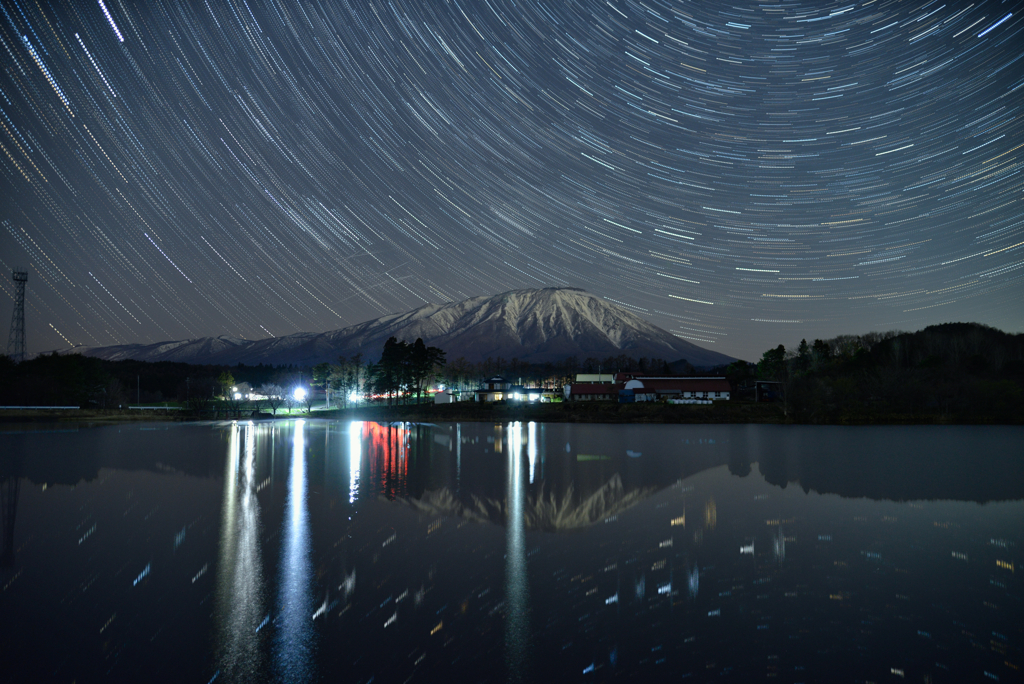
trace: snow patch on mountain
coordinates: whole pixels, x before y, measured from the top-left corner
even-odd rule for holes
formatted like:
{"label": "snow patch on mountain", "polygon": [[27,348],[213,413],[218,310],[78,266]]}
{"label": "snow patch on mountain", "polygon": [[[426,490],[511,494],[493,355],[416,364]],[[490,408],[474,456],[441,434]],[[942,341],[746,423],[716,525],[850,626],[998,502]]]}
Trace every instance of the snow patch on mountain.
{"label": "snow patch on mountain", "polygon": [[664,359],[669,362],[684,359],[695,366],[710,366],[731,362],[731,357],[694,345],[648,322],[624,308],[576,288],[545,288],[512,291],[492,296],[481,296],[442,305],[428,304],[408,312],[391,314],[346,328],[320,333],[301,333],[253,341],[225,336],[150,344],[76,348],[72,352],[113,360],[178,361],[197,364],[287,364],[310,365],[360,353],[367,360],[377,360],[385,342],[391,335],[411,342],[420,337],[428,344],[445,350],[449,361],[462,357],[472,362],[501,357],[507,361],[516,358],[524,362],[558,362],[569,356],[600,359],[621,355]]}

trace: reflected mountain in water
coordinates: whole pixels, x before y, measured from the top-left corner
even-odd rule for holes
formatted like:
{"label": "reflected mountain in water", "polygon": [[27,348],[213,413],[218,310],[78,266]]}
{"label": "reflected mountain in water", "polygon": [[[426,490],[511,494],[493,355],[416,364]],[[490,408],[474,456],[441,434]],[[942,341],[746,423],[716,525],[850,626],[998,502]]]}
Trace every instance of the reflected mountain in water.
{"label": "reflected mountain in water", "polygon": [[[1022,633],[1014,609],[1020,602],[1020,524],[1024,479],[1018,454],[1021,428],[974,428],[523,424],[427,424],[283,420],[185,424],[157,430],[114,425],[73,433],[0,434],[0,485],[6,549],[17,549],[16,568],[0,568],[7,631],[0,634],[14,664],[9,681],[408,681],[576,681],[621,679],[750,681],[767,671],[786,681],[881,680],[897,667],[909,680],[980,681],[979,672],[1014,678]],[[78,487],[34,487],[24,480],[28,466],[43,483],[80,471],[100,476]],[[957,499],[901,506],[892,500]]]}
{"label": "reflected mountain in water", "polygon": [[[527,497],[522,509],[523,520],[527,529],[546,531],[564,531],[582,528],[616,515],[632,507],[658,491],[657,487],[641,487],[626,491],[620,475],[616,473],[603,485],[595,491],[578,497],[572,483],[560,497],[551,492],[541,491],[538,497]],[[424,492],[423,497],[405,499],[407,503],[418,511],[429,514],[455,516],[479,522],[490,522],[501,525],[506,524],[509,514],[506,501],[492,498],[483,499],[474,495],[469,503],[464,503],[456,498],[449,488]]]}
{"label": "reflected mountain in water", "polygon": [[[309,462],[310,484],[340,490],[351,501],[369,496],[403,501],[420,511],[506,525],[508,517],[504,476],[510,451],[522,458],[523,512],[529,530],[576,530],[620,513],[679,481],[724,464],[735,477],[747,477],[755,463],[767,482],[783,488],[795,483],[805,491],[882,500],[948,500],[980,502],[1024,500],[1024,463],[1012,429],[1004,426],[901,426],[867,427],[740,425],[666,425],[482,424],[346,423],[306,420],[305,436],[316,457]],[[220,480],[225,474],[225,447],[235,429],[230,422],[172,425],[136,425],[0,431],[0,460],[5,548],[10,559],[20,480],[43,485],[73,485],[96,479],[102,469],[177,473]],[[289,439],[295,421],[281,421],[254,428],[269,445],[254,456],[258,481],[287,483],[288,473],[281,458],[274,461],[273,443]]]}
{"label": "reflected mountain in water", "polygon": [[[403,457],[413,463],[402,475],[402,488],[389,487],[388,494],[404,491],[398,498],[425,514],[446,515],[506,525],[508,517],[507,502],[497,474],[504,471],[507,452],[513,448],[534,475],[525,486],[524,515],[528,529],[552,531],[578,529],[620,513],[681,480],[724,464],[735,477],[747,477],[754,464],[769,483],[784,488],[793,482],[808,492],[897,501],[942,499],[982,503],[1024,499],[1024,459],[1018,458],[1011,432],[999,427],[932,427],[626,426],[518,425],[495,426],[489,443],[494,450],[483,448],[478,436],[493,431],[487,426],[461,426],[459,437],[454,426],[416,426],[405,431],[414,438],[401,441]],[[461,473],[451,473],[449,454],[456,454]],[[978,454],[974,446],[982,441],[997,446]],[[387,449],[378,446],[378,458],[394,463]]]}

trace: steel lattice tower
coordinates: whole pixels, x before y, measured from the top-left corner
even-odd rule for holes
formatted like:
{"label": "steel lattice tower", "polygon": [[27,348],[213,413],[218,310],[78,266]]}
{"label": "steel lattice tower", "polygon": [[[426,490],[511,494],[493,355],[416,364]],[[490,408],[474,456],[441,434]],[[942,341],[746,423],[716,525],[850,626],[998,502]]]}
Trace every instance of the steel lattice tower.
{"label": "steel lattice tower", "polygon": [[25,289],[28,275],[27,271],[15,269],[12,274],[15,290],[15,305],[12,318],[7,348],[7,355],[16,363],[21,363],[25,357],[25,315],[24,311]]}

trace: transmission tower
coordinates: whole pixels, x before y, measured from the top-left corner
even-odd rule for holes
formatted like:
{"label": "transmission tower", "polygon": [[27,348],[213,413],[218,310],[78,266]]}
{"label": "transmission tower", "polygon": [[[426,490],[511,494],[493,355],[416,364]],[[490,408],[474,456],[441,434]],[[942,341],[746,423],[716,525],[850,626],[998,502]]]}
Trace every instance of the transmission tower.
{"label": "transmission tower", "polygon": [[24,310],[25,294],[25,289],[28,275],[27,271],[15,269],[12,274],[15,291],[15,302],[7,348],[7,354],[16,364],[23,361],[25,357],[25,314]]}

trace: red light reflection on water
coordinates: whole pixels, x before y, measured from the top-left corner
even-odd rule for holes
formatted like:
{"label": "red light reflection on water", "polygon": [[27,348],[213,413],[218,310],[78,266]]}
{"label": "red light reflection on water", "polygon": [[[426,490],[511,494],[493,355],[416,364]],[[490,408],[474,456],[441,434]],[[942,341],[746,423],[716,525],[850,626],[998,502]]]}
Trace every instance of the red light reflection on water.
{"label": "red light reflection on water", "polygon": [[380,492],[390,500],[406,495],[407,485],[409,441],[409,431],[406,424],[381,425],[375,422],[363,422],[362,437],[369,463],[371,478],[380,485]]}

